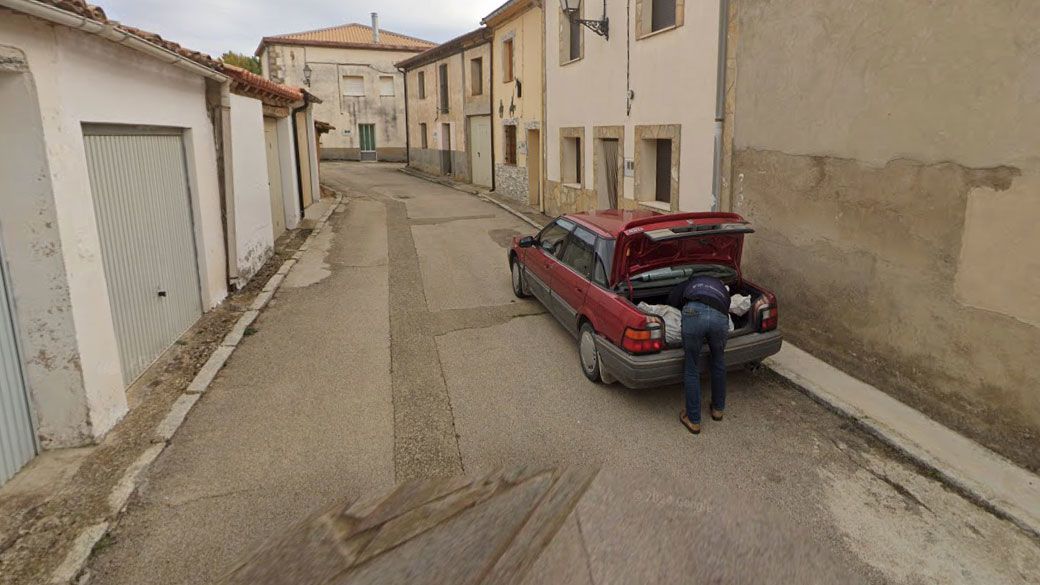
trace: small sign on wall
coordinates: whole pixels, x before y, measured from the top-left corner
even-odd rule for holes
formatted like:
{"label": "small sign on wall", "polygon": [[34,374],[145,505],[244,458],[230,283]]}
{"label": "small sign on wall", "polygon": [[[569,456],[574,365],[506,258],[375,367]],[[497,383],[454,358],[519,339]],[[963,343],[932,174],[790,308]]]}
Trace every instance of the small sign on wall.
{"label": "small sign on wall", "polygon": [[625,158],[624,161],[624,177],[634,177],[634,159]]}

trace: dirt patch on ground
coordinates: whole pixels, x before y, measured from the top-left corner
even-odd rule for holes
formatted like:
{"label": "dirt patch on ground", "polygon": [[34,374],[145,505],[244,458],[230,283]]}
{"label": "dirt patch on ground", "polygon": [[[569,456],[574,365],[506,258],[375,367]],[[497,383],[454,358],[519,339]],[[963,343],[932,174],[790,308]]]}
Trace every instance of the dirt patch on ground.
{"label": "dirt patch on ground", "polygon": [[154,430],[239,318],[250,306],[257,295],[282,264],[295,253],[311,233],[310,229],[300,229],[287,233],[276,245],[276,252],[244,288],[231,294],[221,305],[207,313],[149,368],[127,391],[131,410],[84,461],[64,487],[42,502],[21,497],[19,502],[0,502],[0,510],[8,520],[5,524],[10,528],[0,535],[0,585],[40,584],[49,581],[49,574],[62,562],[70,544],[84,528],[104,521],[112,514],[107,501],[113,487],[122,477],[128,467],[151,445]]}

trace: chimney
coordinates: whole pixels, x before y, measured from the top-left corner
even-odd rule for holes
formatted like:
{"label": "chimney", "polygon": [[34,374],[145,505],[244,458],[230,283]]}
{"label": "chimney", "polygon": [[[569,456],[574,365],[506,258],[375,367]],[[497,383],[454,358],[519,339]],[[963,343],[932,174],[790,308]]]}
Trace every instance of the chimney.
{"label": "chimney", "polygon": [[372,35],[373,43],[379,44],[380,31],[379,27],[378,12],[371,12],[372,31]]}

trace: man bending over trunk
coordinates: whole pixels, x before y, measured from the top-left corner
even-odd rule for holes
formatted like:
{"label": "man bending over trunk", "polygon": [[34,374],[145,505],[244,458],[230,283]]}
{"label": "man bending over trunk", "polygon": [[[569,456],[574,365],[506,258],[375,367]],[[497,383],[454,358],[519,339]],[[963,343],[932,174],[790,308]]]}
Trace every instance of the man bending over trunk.
{"label": "man bending over trunk", "polygon": [[675,287],[669,297],[669,304],[682,310],[682,336],[685,355],[683,384],[685,397],[685,411],[680,413],[680,421],[692,434],[699,434],[701,429],[701,396],[699,358],[705,339],[710,351],[711,405],[711,416],[713,420],[722,421],[725,407],[726,387],[726,369],[724,355],[726,344],[728,339],[730,296],[723,282],[717,278],[706,276],[693,276],[687,281]]}

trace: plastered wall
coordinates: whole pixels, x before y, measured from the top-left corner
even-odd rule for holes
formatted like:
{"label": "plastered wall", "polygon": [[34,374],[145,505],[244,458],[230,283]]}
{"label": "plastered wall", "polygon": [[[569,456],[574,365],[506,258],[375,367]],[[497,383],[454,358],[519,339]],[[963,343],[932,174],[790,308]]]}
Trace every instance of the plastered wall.
{"label": "plastered wall", "polygon": [[732,182],[733,209],[750,217],[759,231],[747,244],[747,272],[781,296],[781,324],[791,340],[1032,467],[1040,467],[1035,438],[1040,426],[1040,305],[1037,293],[1040,287],[1040,121],[1040,5],[1009,0],[932,3],[891,0],[841,5],[821,0],[794,0],[781,4],[759,0],[742,0],[737,4]]}
{"label": "plastered wall", "polygon": [[269,185],[267,172],[258,172],[267,168],[266,145],[263,124],[262,101],[234,94],[231,97],[231,125],[235,207],[235,241],[237,248],[238,286],[244,286],[273,253],[273,240]]}
{"label": "plastered wall", "polygon": [[[322,157],[332,159],[359,159],[360,152],[359,124],[375,124],[377,151],[381,160],[404,161],[405,150],[404,89],[403,77],[394,64],[416,54],[411,52],[276,45],[269,45],[261,56],[268,76],[278,82],[305,87],[303,69],[308,63],[312,71],[309,90],[324,101],[314,106],[314,118],[329,123],[336,128],[323,137]],[[362,76],[365,80],[365,97],[344,96],[343,76]],[[379,80],[380,76],[392,76],[394,80],[394,96],[380,96]]]}
{"label": "plastered wall", "polygon": [[[74,368],[80,371],[82,386],[67,377],[61,385],[51,386],[30,380],[30,392],[38,422],[37,431],[45,447],[82,445],[104,434],[126,412],[127,407],[90,188],[82,131],[83,123],[154,125],[185,128],[188,144],[186,155],[189,170],[203,306],[210,309],[226,297],[225,263],[213,129],[207,113],[204,79],[107,41],[66,28],[53,26],[0,10],[0,43],[22,51],[37,98],[47,170],[57,229],[57,240],[40,241],[59,253],[65,269],[65,282],[55,281],[57,287],[67,287],[72,328],[60,310],[51,318],[20,325],[31,330],[54,327],[53,351],[35,356],[44,369]],[[39,294],[22,286],[22,275],[12,269],[16,296]],[[0,148],[19,148],[5,139]],[[74,342],[78,358],[66,346]]]}

